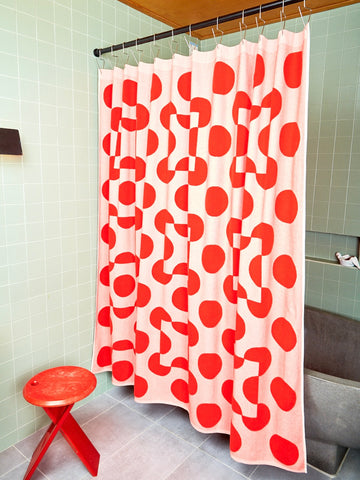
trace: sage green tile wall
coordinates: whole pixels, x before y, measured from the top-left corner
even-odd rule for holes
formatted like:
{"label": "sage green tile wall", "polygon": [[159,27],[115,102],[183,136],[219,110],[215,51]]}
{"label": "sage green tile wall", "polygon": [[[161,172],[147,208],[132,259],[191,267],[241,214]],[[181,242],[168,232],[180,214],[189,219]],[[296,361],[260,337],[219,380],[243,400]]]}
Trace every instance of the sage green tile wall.
{"label": "sage green tile wall", "polygon": [[[97,65],[92,50],[96,48],[165,30],[170,28],[113,0],[0,0],[0,127],[20,129],[24,157],[0,157],[0,446],[1,450],[32,433],[46,421],[40,410],[28,404],[22,399],[22,388],[27,379],[40,370],[60,364],[75,364],[89,368],[91,359],[94,316],[97,236]],[[110,386],[109,374],[99,374],[97,394]],[[164,57],[171,55],[168,43],[162,42],[160,55]],[[150,51],[144,48],[144,59],[149,59]],[[124,59],[120,56],[115,59],[121,64]]]}

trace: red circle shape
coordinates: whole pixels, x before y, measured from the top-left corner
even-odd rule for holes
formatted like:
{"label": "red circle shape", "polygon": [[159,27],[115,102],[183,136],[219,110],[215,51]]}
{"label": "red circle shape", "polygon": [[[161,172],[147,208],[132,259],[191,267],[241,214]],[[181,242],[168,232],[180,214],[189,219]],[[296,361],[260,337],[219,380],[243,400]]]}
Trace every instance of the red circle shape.
{"label": "red circle shape", "polygon": [[277,377],[272,380],[270,387],[271,392],[276,402],[280,408],[284,411],[289,411],[295,406],[296,400],[296,393],[281,377]]}
{"label": "red circle shape", "polygon": [[198,122],[198,127],[200,128],[205,127],[209,123],[211,116],[211,103],[206,99],[201,97],[197,97],[192,99],[191,98],[190,108],[190,112],[197,112],[199,113]]}
{"label": "red circle shape", "polygon": [[259,85],[263,82],[265,74],[265,64],[263,58],[260,54],[257,54],[256,61],[254,76],[253,85],[255,87]]}
{"label": "red circle shape", "polygon": [[135,106],[137,101],[137,82],[134,81],[129,79],[125,79],[123,82],[123,89],[122,96],[123,102],[130,106]]}
{"label": "red circle shape", "polygon": [[180,76],[177,85],[179,93],[184,100],[190,101],[191,97],[191,72],[187,72]]}
{"label": "red circle shape", "polygon": [[216,404],[208,403],[198,404],[196,411],[197,417],[201,425],[206,428],[210,428],[214,426],[218,423],[221,418],[222,414],[221,408]]}
{"label": "red circle shape", "polygon": [[223,332],[222,339],[222,343],[225,349],[230,355],[234,355],[235,337],[235,330],[231,329],[227,329]]}
{"label": "red circle shape", "polygon": [[297,273],[296,268],[292,259],[289,255],[281,255],[276,258],[273,264],[273,275],[277,282],[283,286],[288,289],[293,287],[296,281],[297,277]]}
{"label": "red circle shape", "polygon": [[285,223],[291,223],[295,220],[298,210],[298,204],[296,196],[292,190],[284,190],[277,195],[275,203],[275,211],[277,218],[281,221]]}
{"label": "red circle shape", "polygon": [[135,375],[134,380],[134,396],[138,398],[143,397],[146,393],[148,389],[148,385],[147,381],[143,378],[139,376]]}
{"label": "red circle shape", "polygon": [[188,310],[188,291],[186,287],[178,287],[173,293],[172,298],[172,302],[176,308],[180,309],[179,310],[187,312]]}
{"label": "red circle shape", "polygon": [[198,274],[194,271],[190,269],[189,268],[188,275],[188,295],[193,295],[197,293],[200,288],[200,278]]}
{"label": "red circle shape", "polygon": [[112,103],[113,85],[111,84],[107,86],[106,86],[103,93],[103,97],[105,104],[108,108],[112,108]]}
{"label": "red circle shape", "polygon": [[242,442],[241,438],[238,432],[232,424],[231,423],[230,438],[230,449],[232,452],[236,452],[237,451],[241,448]]}
{"label": "red circle shape", "polygon": [[124,205],[131,205],[135,200],[135,183],[131,181],[125,181],[119,185],[118,196],[120,202]]}
{"label": "red circle shape", "polygon": [[144,184],[143,199],[143,208],[147,208],[151,207],[154,203],[156,198],[156,193],[154,187],[153,187],[149,184],[145,182]]}
{"label": "red circle shape", "polygon": [[280,462],[285,465],[293,465],[298,460],[299,456],[299,452],[297,446],[293,443],[286,439],[278,435],[273,435],[270,439],[270,448],[272,453],[276,459]]}
{"label": "red circle shape", "polygon": [[151,91],[151,101],[155,100],[159,97],[160,97],[162,90],[162,84],[160,78],[154,72],[152,76]]}
{"label": "red circle shape", "polygon": [[220,187],[215,186],[213,187],[209,187],[206,193],[205,202],[205,208],[208,215],[213,216],[219,216],[225,211],[227,207],[229,202],[227,193]]}
{"label": "red circle shape", "polygon": [[225,252],[220,246],[216,245],[208,245],[204,247],[202,254],[202,263],[205,270],[209,273],[215,273],[219,271],[223,265],[225,261]]}
{"label": "red circle shape", "polygon": [[137,294],[136,306],[138,307],[142,307],[146,306],[149,302],[151,297],[151,291],[149,287],[148,286],[141,283],[138,283]]}
{"label": "red circle shape", "polygon": [[229,151],[231,144],[231,136],[228,130],[224,127],[220,125],[215,125],[210,128],[208,146],[209,150],[209,154],[216,157],[220,157],[224,155]]}
{"label": "red circle shape", "polygon": [[154,245],[153,241],[150,236],[149,236],[145,234],[141,234],[140,251],[140,258],[142,259],[146,258],[150,256],[153,250]]}
{"label": "red circle shape", "polygon": [[134,369],[134,368],[131,362],[127,361],[119,361],[112,364],[112,373],[115,380],[119,381],[123,381],[127,380],[132,376]]}
{"label": "red circle shape", "polygon": [[283,73],[284,71],[284,78],[286,83],[288,87],[293,88],[297,88],[301,85],[302,71],[302,64],[303,62],[302,57],[303,55],[301,51],[295,52],[288,54],[284,62]]}
{"label": "red circle shape", "polygon": [[278,344],[284,351],[288,352],[292,350],[295,346],[297,342],[297,337],[295,332],[290,322],[282,317],[278,317],[273,323],[271,328],[271,332],[273,337]]}
{"label": "red circle shape", "polygon": [[195,346],[198,342],[199,338],[199,334],[197,329],[194,324],[189,321],[188,324],[188,331],[189,345],[190,347]]}
{"label": "red circle shape", "polygon": [[105,135],[102,142],[102,146],[104,151],[107,155],[110,155],[110,150],[111,138],[111,134],[109,133]]}
{"label": "red circle shape", "polygon": [[109,245],[109,249],[112,249],[114,246],[116,242],[116,235],[114,231],[109,225],[110,224],[105,224],[101,230],[101,239],[106,243]]}
{"label": "red circle shape", "polygon": [[189,399],[189,388],[188,383],[181,379],[177,379],[172,383],[170,388],[172,392],[176,399],[182,402],[187,403],[188,403]]}
{"label": "red circle shape", "polygon": [[234,85],[235,81],[235,73],[232,67],[221,61],[215,63],[213,78],[213,83],[212,90],[213,88],[213,93],[218,94],[224,95],[230,92]]}
{"label": "red circle shape", "polygon": [[108,286],[110,285],[109,274],[109,266],[105,266],[100,272],[99,278],[100,276],[100,281],[103,285]]}
{"label": "red circle shape", "polygon": [[279,144],[282,154],[288,157],[294,157],[298,149],[300,142],[301,137],[299,128],[297,122],[289,122],[291,123],[284,124],[280,131]]}
{"label": "red circle shape", "polygon": [[199,316],[201,321],[205,327],[209,328],[213,328],[218,324],[222,317],[222,307],[220,303],[214,300],[204,300],[199,306]]}
{"label": "red circle shape", "polygon": [[176,205],[182,210],[186,212],[188,211],[188,193],[189,189],[188,185],[182,185],[176,190],[174,198],[175,200]]}
{"label": "red circle shape", "polygon": [[98,318],[98,323],[102,326],[106,327],[110,327],[111,323],[110,316],[110,308],[111,307],[107,306],[103,308],[98,312],[97,320]]}
{"label": "red circle shape", "polygon": [[222,361],[219,355],[215,353],[204,353],[199,356],[198,360],[198,364],[199,370],[202,376],[208,379],[212,379],[216,377],[220,371],[222,367]]}
{"label": "red circle shape", "polygon": [[146,333],[139,330],[136,330],[135,337],[135,351],[138,355],[146,351],[150,342],[149,337]]}
{"label": "red circle shape", "polygon": [[159,144],[159,140],[157,135],[153,130],[149,129],[148,131],[147,148],[147,156],[149,156],[153,154],[157,149]]}
{"label": "red circle shape", "polygon": [[135,279],[130,275],[121,275],[115,279],[113,284],[114,290],[116,294],[117,295],[121,297],[125,297],[129,295],[134,291],[135,287]]}
{"label": "red circle shape", "polygon": [[103,346],[98,353],[97,358],[97,363],[100,367],[104,367],[110,365],[111,365],[111,357],[112,351],[111,347],[107,346]]}

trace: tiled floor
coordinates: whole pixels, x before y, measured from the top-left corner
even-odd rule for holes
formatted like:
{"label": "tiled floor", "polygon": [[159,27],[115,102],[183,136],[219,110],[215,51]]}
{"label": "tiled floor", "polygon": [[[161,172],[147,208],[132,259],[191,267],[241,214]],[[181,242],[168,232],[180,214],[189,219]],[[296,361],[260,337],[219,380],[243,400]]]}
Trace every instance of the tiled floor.
{"label": "tiled floor", "polygon": [[[116,387],[74,411],[74,415],[101,454],[98,479],[105,480],[287,480],[295,479],[320,480],[329,480],[328,476],[309,466],[307,474],[296,474],[272,467],[240,464],[232,460],[229,455],[228,436],[219,434],[205,435],[194,430],[189,423],[187,413],[182,409],[166,405],[148,405],[134,403],[131,387]],[[91,476],[62,437],[58,435],[46,454],[31,480],[91,480]],[[33,451],[43,432],[38,432],[0,454],[0,480],[22,480]],[[360,478],[360,451],[351,449],[335,480],[356,480]]]}

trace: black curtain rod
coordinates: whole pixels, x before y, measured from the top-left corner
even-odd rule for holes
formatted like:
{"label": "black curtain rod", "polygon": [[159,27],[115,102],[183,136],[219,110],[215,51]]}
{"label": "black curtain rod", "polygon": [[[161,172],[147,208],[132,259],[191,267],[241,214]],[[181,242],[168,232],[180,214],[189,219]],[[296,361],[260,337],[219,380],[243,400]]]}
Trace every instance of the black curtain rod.
{"label": "black curtain rod", "polygon": [[276,0],[266,4],[253,7],[247,9],[200,22],[186,26],[177,28],[151,35],[134,40],[125,42],[112,46],[99,49],[94,49],[93,53],[96,57],[100,57],[102,54],[111,53],[118,50],[132,47],[162,39],[172,37],[176,35],[190,33],[196,30],[216,25],[249,16],[268,11],[276,9],[281,7],[282,8],[295,3],[302,3],[302,0]]}

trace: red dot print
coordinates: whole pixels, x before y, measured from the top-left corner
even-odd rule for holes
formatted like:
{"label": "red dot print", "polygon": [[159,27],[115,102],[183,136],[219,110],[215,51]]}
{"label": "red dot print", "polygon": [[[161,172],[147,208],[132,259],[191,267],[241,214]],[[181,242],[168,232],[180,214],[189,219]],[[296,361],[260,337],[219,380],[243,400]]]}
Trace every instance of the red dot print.
{"label": "red dot print", "polygon": [[110,327],[111,323],[110,316],[110,307],[108,306],[103,308],[98,312],[98,316],[97,318],[100,325],[106,327]]}
{"label": "red dot print", "polygon": [[118,197],[120,202],[124,205],[131,205],[135,200],[135,183],[131,181],[125,181],[119,185],[119,193]]}
{"label": "red dot print", "polygon": [[134,396],[138,398],[139,398],[143,397],[146,393],[148,389],[148,385],[147,381],[143,378],[139,376],[135,375],[134,380]]}
{"label": "red dot print", "polygon": [[265,96],[263,100],[262,99],[261,107],[264,108],[271,108],[270,119],[270,121],[274,118],[280,113],[282,105],[282,98],[280,92],[276,89],[274,88],[271,93]]}
{"label": "red dot print", "polygon": [[196,97],[191,100],[190,107],[190,112],[197,112],[199,113],[198,122],[198,127],[200,128],[205,127],[209,123],[211,116],[211,103],[207,99],[200,97]]}
{"label": "red dot print", "polygon": [[275,160],[268,156],[267,159],[266,173],[256,174],[256,179],[259,185],[260,186],[265,190],[272,188],[275,184],[276,183],[277,175],[278,170],[277,163]]}
{"label": "red dot print", "polygon": [[162,84],[160,78],[155,74],[152,75],[151,92],[151,101],[153,101],[160,97],[162,90]]}
{"label": "red dot print", "polygon": [[159,144],[159,140],[157,135],[153,130],[149,129],[148,131],[147,148],[147,156],[149,156],[153,154],[157,149]]}
{"label": "red dot print", "polygon": [[270,411],[268,407],[264,404],[259,403],[257,407],[257,416],[255,417],[249,417],[243,416],[243,422],[244,424],[249,430],[254,431],[258,431],[262,429],[269,423],[270,417]]}
{"label": "red dot print", "polygon": [[188,324],[188,330],[189,342],[189,346],[195,346],[198,342],[199,338],[199,334],[197,329],[194,324],[189,321]]}
{"label": "red dot print", "polygon": [[208,215],[213,216],[220,216],[226,209],[228,205],[228,196],[226,192],[220,187],[215,186],[213,187],[209,187],[206,193],[205,202],[205,208]]}
{"label": "red dot print", "polygon": [[134,162],[135,170],[135,181],[137,182],[141,180],[145,177],[146,168],[146,164],[144,160],[142,158],[138,157],[136,157]]}
{"label": "red dot print", "polygon": [[242,156],[246,154],[248,149],[248,145],[249,131],[244,125],[238,125],[237,129],[236,148],[236,155],[238,156]]}
{"label": "red dot print", "polygon": [[259,363],[259,370],[258,375],[260,376],[264,374],[270,366],[271,362],[271,354],[268,348],[264,347],[254,347],[247,350],[244,356],[244,358],[250,361],[257,362]]}
{"label": "red dot print", "polygon": [[108,108],[112,108],[112,103],[113,85],[111,84],[104,88],[103,96],[105,104]]}
{"label": "red dot print", "polygon": [[129,340],[119,340],[113,343],[113,350],[119,351],[132,350],[134,349],[133,343]]}
{"label": "red dot print", "polygon": [[135,352],[140,354],[146,351],[150,342],[149,337],[146,333],[139,330],[136,330],[135,345]]}
{"label": "red dot print", "polygon": [[160,331],[160,354],[163,355],[169,352],[171,348],[171,341],[169,337],[162,331]]}
{"label": "red dot print", "polygon": [[242,338],[245,334],[246,326],[245,328],[245,323],[242,317],[237,313],[236,316],[236,325],[235,336],[235,340],[238,340]]}
{"label": "red dot print", "polygon": [[233,303],[231,304],[236,304],[237,302],[237,290],[233,288],[233,280],[234,276],[230,275],[225,278],[223,285],[223,288],[225,295],[229,302]]}
{"label": "red dot print", "polygon": [[137,83],[134,81],[129,79],[125,79],[123,82],[123,92],[122,96],[123,98],[123,102],[130,106],[135,106],[137,101]]}
{"label": "red dot print", "polygon": [[109,155],[110,155],[110,150],[111,138],[111,134],[109,133],[103,138],[102,145],[103,149],[106,154]]}
{"label": "red dot print", "polygon": [[278,435],[273,435],[270,439],[270,448],[272,453],[276,459],[280,462],[285,465],[291,465],[295,464],[299,457],[299,452],[297,446],[293,443],[286,439]]}
{"label": "red dot print", "polygon": [[138,283],[137,291],[137,295],[136,306],[140,307],[144,307],[145,306],[149,303],[151,296],[151,291],[149,287],[141,283]]}
{"label": "red dot print", "polygon": [[143,201],[143,208],[147,208],[151,207],[154,203],[156,198],[156,193],[154,187],[153,187],[149,184],[145,182],[144,184]]}
{"label": "red dot print", "polygon": [[188,101],[190,101],[191,95],[191,72],[187,72],[180,76],[179,80],[178,81],[178,90],[182,98]]}
{"label": "red dot print", "polygon": [[189,268],[188,275],[188,295],[193,295],[197,293],[200,288],[200,278],[198,274],[194,271],[190,269]]}
{"label": "red dot print", "polygon": [[251,300],[247,300],[248,307],[252,314],[258,318],[265,318],[268,314],[271,308],[273,300],[271,292],[268,288],[262,288],[261,293],[261,298],[260,302],[253,301]]}
{"label": "red dot print", "polygon": [[125,297],[129,295],[134,291],[135,287],[135,279],[130,275],[121,275],[115,279],[113,284],[114,290],[117,295],[121,297]]}
{"label": "red dot print", "polygon": [[103,285],[108,286],[110,285],[109,278],[109,267],[107,266],[105,266],[100,272],[99,278],[100,276],[100,281]]}
{"label": "red dot print", "polygon": [[244,395],[248,401],[254,404],[258,404],[258,395],[259,377],[250,377],[246,379],[245,379],[243,383],[243,391]]}
{"label": "red dot print", "polygon": [[156,262],[155,262],[152,268],[152,275],[156,281],[164,285],[168,284],[171,281],[172,275],[168,274],[164,272],[164,260],[160,260]]}
{"label": "red dot print", "polygon": [[154,245],[153,241],[150,236],[146,235],[147,234],[142,234],[141,236],[140,253],[140,257],[141,259],[148,258],[151,254],[153,250]]}
{"label": "red dot print", "polygon": [[284,190],[277,195],[275,203],[275,211],[277,218],[283,222],[291,224],[295,219],[297,215],[298,209],[298,204],[297,199],[293,191],[289,190]]}
{"label": "red dot print", "polygon": [[197,393],[198,387],[197,382],[193,374],[189,371],[189,376],[188,380],[189,392],[190,395],[194,395]]}
{"label": "red dot print", "polygon": [[177,206],[182,210],[186,212],[188,211],[188,192],[189,188],[188,185],[183,185],[176,190],[174,199]]}
{"label": "red dot print", "polygon": [[189,171],[188,174],[188,183],[193,186],[200,185],[205,182],[205,181],[207,177],[207,164],[202,158],[198,157],[196,157],[195,162],[195,167],[193,171]]}
{"label": "red dot print", "polygon": [[112,351],[111,347],[107,346],[103,346],[100,350],[97,356],[97,363],[100,367],[104,367],[110,365],[111,365],[112,358],[111,357]]}
{"label": "red dot print", "polygon": [[136,130],[136,119],[132,118],[123,117],[121,120],[121,124],[122,128],[130,132],[132,132]]}
{"label": "red dot print", "polygon": [[173,178],[175,174],[175,171],[171,170],[169,170],[168,165],[168,157],[166,157],[158,163],[157,170],[157,175],[162,182],[168,184]]}
{"label": "red dot print", "polygon": [[136,130],[141,130],[145,128],[148,125],[149,121],[149,112],[147,108],[143,105],[141,104],[137,104],[136,107]]}
{"label": "red dot print", "polygon": [[262,154],[266,156],[268,155],[269,142],[270,128],[270,124],[260,131],[259,135],[258,140],[258,145],[260,150]]}
{"label": "red dot print", "polygon": [[296,268],[292,259],[289,255],[281,255],[274,260],[273,267],[273,275],[277,282],[286,288],[292,288],[296,281],[297,277],[297,273]]}
{"label": "red dot print", "polygon": [[207,300],[202,302],[199,306],[199,313],[200,319],[204,326],[208,328],[213,328],[218,324],[222,317],[222,307],[220,303],[214,300]]}
{"label": "red dot print", "polygon": [[296,394],[294,390],[280,377],[275,377],[271,383],[270,389],[273,396],[276,402],[281,409],[285,411],[289,411],[295,406],[296,400]]}
{"label": "red dot print", "polygon": [[176,114],[176,109],[175,105],[171,102],[167,103],[162,109],[160,113],[160,119],[161,123],[165,129],[169,130],[170,126],[170,119],[172,115]]}
{"label": "red dot print", "polygon": [[232,424],[231,423],[230,436],[230,449],[232,452],[236,452],[237,451],[241,448],[242,442],[241,438],[238,432]]}
{"label": "red dot print", "polygon": [[241,108],[242,108],[250,110],[252,105],[250,98],[247,93],[243,92],[244,91],[240,91],[236,93],[236,94],[232,110],[232,114],[234,123],[237,125],[239,120],[238,119],[239,112],[237,111]]}
{"label": "red dot print", "polygon": [[232,67],[225,63],[220,61],[215,63],[213,78],[213,93],[225,95],[230,92],[234,85],[235,79],[235,73]]}
{"label": "red dot print", "polygon": [[120,319],[127,318],[134,312],[135,308],[134,306],[130,306],[132,307],[117,308],[113,307],[113,311],[117,318],[122,318]]}
{"label": "red dot print", "polygon": [[278,317],[273,323],[271,328],[271,332],[273,337],[278,344],[284,351],[288,352],[292,350],[295,346],[297,342],[296,334],[292,326],[289,321],[282,317]]}
{"label": "red dot print", "polygon": [[204,404],[199,404],[196,410],[197,417],[201,425],[206,428],[210,428],[216,425],[220,420],[222,415],[221,408],[217,404],[207,403],[202,403]]}
{"label": "red dot print", "polygon": [[259,223],[253,230],[251,236],[257,238],[261,239],[262,244],[261,255],[269,255],[272,250],[274,242],[274,231],[272,226],[268,224],[264,223]]}
{"label": "red dot print", "polygon": [[224,155],[229,151],[231,144],[231,136],[227,129],[220,125],[215,125],[210,128],[209,137],[209,154],[216,157],[220,157]]}
{"label": "red dot print", "polygon": [[233,394],[233,380],[226,380],[223,384],[221,389],[223,397],[231,404],[232,404]]}
{"label": "red dot print", "polygon": [[177,309],[187,312],[188,308],[188,292],[186,287],[178,287],[173,293],[172,298],[172,302]]}
{"label": "red dot print", "polygon": [[119,361],[112,364],[112,371],[114,379],[118,381],[123,381],[127,380],[132,376],[134,369],[132,363],[128,361]]}
{"label": "red dot print", "polygon": [[155,354],[151,355],[148,361],[148,366],[151,372],[155,374],[160,376],[164,376],[168,375],[171,370],[171,366],[166,366],[161,364],[160,361],[160,353],[153,353]]}
{"label": "red dot print", "polygon": [[250,276],[255,284],[259,287],[261,287],[262,264],[262,255],[258,255],[252,259],[249,265],[249,270]]}
{"label": "red dot print", "polygon": [[219,271],[223,265],[225,261],[225,252],[220,246],[216,245],[209,245],[204,247],[202,254],[202,263],[205,270],[209,273],[215,273]]}
{"label": "red dot print", "polygon": [[263,58],[260,54],[257,54],[256,61],[254,76],[253,86],[255,87],[259,85],[263,82],[265,74],[265,66]]}
{"label": "red dot print", "polygon": [[104,198],[108,201],[109,201],[109,180],[108,180],[103,183],[101,191]]}
{"label": "red dot print", "polygon": [[231,329],[227,329],[223,332],[222,339],[222,343],[225,349],[230,355],[234,355],[235,335],[235,330]]}
{"label": "red dot print", "polygon": [[188,214],[188,226],[190,229],[190,242],[194,242],[198,240],[202,237],[204,230],[204,224],[201,218],[198,216],[194,214]]}
{"label": "red dot print", "polygon": [[189,399],[189,390],[188,383],[181,379],[178,379],[173,382],[172,383],[170,389],[174,396],[180,401],[186,403],[188,403]]}
{"label": "red dot print", "polygon": [[118,132],[122,116],[122,108],[118,107],[113,107],[111,113],[111,129],[114,131]]}
{"label": "red dot print", "polygon": [[300,142],[300,131],[298,126],[296,122],[292,122],[286,124],[281,128],[279,140],[280,145],[280,149],[283,155],[289,157],[293,157],[296,153],[298,149]]}
{"label": "red dot print", "polygon": [[253,198],[251,194],[245,190],[243,192],[243,199],[242,214],[242,218],[244,219],[248,217],[252,212],[253,210],[254,202]]}
{"label": "red dot print", "polygon": [[302,52],[301,51],[288,54],[284,62],[284,75],[285,81],[288,87],[293,88],[297,88],[301,85],[302,71]]}
{"label": "red dot print", "polygon": [[116,235],[114,231],[109,225],[110,224],[105,224],[101,231],[101,239],[106,243],[109,245],[109,249],[112,249],[114,246],[116,242]]}

